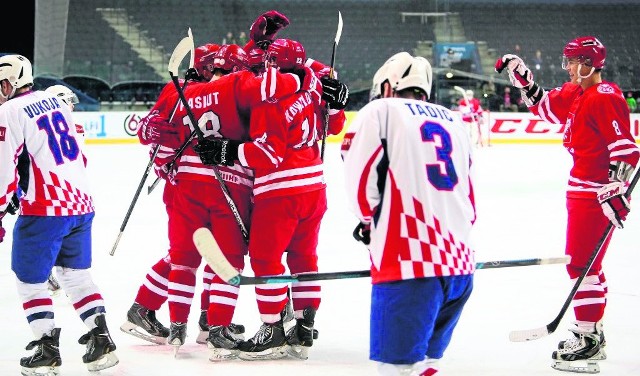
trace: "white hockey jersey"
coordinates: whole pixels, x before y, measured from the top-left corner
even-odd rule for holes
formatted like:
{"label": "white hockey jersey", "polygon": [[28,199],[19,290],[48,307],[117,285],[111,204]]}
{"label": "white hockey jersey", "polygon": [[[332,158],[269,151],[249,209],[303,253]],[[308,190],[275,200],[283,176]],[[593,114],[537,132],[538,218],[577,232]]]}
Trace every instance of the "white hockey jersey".
{"label": "white hockey jersey", "polygon": [[342,146],[347,196],[352,209],[361,222],[371,223],[371,242],[369,248],[372,264],[372,283],[427,277],[472,274],[475,268],[474,254],[469,245],[470,232],[476,216],[472,181],[472,148],[467,131],[459,116],[444,107],[421,101],[401,98],[386,98],[372,101],[360,110],[347,131]]}
{"label": "white hockey jersey", "polygon": [[0,210],[4,210],[17,188],[19,178],[16,168],[18,157],[26,146],[30,160],[29,184],[26,194],[21,200],[21,214],[40,216],[64,216],[85,214],[93,212],[94,208],[85,165],[85,159],[80,146],[80,140],[70,108],[53,95],[43,91],[28,91],[13,98],[0,106]]}

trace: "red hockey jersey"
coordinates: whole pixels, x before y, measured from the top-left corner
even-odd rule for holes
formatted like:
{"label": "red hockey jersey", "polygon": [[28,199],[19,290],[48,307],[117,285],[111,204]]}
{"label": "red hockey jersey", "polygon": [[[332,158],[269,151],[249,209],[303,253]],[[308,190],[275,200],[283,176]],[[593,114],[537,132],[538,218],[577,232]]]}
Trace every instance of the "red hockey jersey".
{"label": "red hockey jersey", "polygon": [[[273,68],[258,78],[248,71],[241,71],[224,76],[214,81],[203,83],[189,83],[183,92],[197,122],[205,137],[223,137],[241,141],[248,140],[248,129],[250,109],[264,101],[275,101],[300,89],[301,85],[298,76],[291,74],[280,74]],[[188,147],[176,164],[175,180],[183,179],[215,182],[214,171],[210,167],[203,165],[199,157],[192,148]],[[233,166],[219,166],[220,176],[228,183],[252,187],[253,171],[237,164]],[[184,127],[185,133],[191,133],[194,127],[190,120],[185,107],[180,103],[171,122],[177,127]],[[172,108],[179,98],[175,90],[164,90],[158,100],[164,108]],[[175,155],[175,150],[161,146],[155,162],[160,167],[172,161]]]}
{"label": "red hockey jersey", "polygon": [[638,147],[630,131],[630,117],[628,108],[622,92],[616,84],[608,82],[602,82],[585,90],[578,85],[566,83],[561,87],[549,91],[536,106],[530,107],[531,112],[539,116],[547,122],[564,125],[563,144],[572,156],[574,162],[568,182],[567,197],[575,197],[594,198],[598,189],[608,182],[609,164],[620,160],[636,167],[640,155]]}
{"label": "red hockey jersey", "polygon": [[303,91],[287,97],[274,104],[266,103],[252,110],[250,136],[253,141],[242,144],[239,149],[238,154],[241,164],[255,169],[254,195],[257,199],[277,196],[297,194],[325,188],[322,164],[318,145],[319,131],[323,129],[323,121],[319,118],[322,91],[318,81],[316,90],[312,92]]}

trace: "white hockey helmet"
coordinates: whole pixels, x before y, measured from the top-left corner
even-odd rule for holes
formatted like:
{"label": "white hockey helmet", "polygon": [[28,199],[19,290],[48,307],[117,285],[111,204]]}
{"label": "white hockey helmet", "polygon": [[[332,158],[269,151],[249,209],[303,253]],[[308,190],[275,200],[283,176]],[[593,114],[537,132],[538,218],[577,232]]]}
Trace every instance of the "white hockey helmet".
{"label": "white hockey helmet", "polygon": [[474,93],[473,90],[466,90],[466,92],[465,93],[468,98],[472,98],[474,97]]}
{"label": "white hockey helmet", "polygon": [[79,103],[78,97],[72,90],[67,87],[63,85],[58,85],[49,86],[45,91],[50,93],[54,95],[68,105],[75,104]]}
{"label": "white hockey helmet", "polygon": [[392,90],[397,92],[409,88],[414,87],[423,90],[429,99],[432,83],[432,71],[430,63],[424,57],[414,57],[406,52],[400,52],[389,58],[378,70],[374,76],[372,87],[370,94],[370,99],[374,99],[380,97],[382,93],[381,91],[382,85],[385,81],[389,82]]}
{"label": "white hockey helmet", "polygon": [[32,66],[30,61],[25,56],[13,54],[7,54],[9,55],[0,56],[0,80],[8,80],[11,85],[13,86],[14,90],[26,86],[33,86],[33,81]]}

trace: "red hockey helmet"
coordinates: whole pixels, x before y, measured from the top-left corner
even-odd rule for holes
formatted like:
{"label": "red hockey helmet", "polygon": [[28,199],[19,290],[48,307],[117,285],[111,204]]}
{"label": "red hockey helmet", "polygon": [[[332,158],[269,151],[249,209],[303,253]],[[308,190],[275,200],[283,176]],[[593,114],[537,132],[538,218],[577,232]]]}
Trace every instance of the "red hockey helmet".
{"label": "red hockey helmet", "polygon": [[577,59],[580,63],[597,69],[601,69],[604,67],[606,56],[606,50],[604,45],[596,38],[592,36],[587,36],[585,37],[577,37],[565,45],[563,52],[563,68],[566,68],[568,59]]}
{"label": "red hockey helmet", "polygon": [[220,45],[210,43],[197,47],[194,51],[194,67],[201,78],[205,69],[209,71],[213,71],[214,56],[216,52],[220,49]]}
{"label": "red hockey helmet", "polygon": [[265,60],[283,70],[290,70],[303,67],[306,60],[306,54],[304,48],[300,42],[288,39],[276,39],[269,47],[266,53]]}
{"label": "red hockey helmet", "polygon": [[250,68],[249,67],[247,53],[239,45],[233,44],[226,44],[221,46],[219,50],[215,53],[214,64],[214,68],[223,70],[227,72],[234,72]]}

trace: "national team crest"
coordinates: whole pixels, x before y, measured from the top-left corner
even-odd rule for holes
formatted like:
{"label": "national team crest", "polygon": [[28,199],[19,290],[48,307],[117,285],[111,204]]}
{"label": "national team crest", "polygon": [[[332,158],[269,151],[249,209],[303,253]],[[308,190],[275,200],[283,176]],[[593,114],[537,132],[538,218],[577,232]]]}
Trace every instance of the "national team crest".
{"label": "national team crest", "polygon": [[2,126],[0,126],[0,141],[5,141],[6,135],[6,127]]}
{"label": "national team crest", "polygon": [[601,83],[603,84],[598,85],[597,90],[600,93],[607,94],[611,94],[615,93],[615,91],[613,87],[609,84],[605,83]]}

